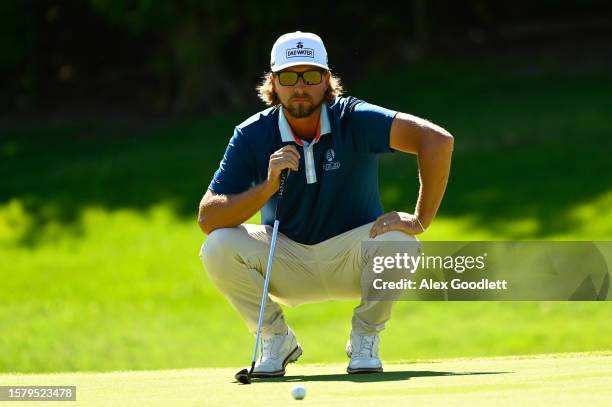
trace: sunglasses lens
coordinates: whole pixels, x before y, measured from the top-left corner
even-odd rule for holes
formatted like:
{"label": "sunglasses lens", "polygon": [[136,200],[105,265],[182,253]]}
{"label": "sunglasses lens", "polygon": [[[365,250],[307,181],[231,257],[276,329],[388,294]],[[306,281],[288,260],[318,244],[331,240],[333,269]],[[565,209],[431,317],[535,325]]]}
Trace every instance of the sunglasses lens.
{"label": "sunglasses lens", "polygon": [[286,72],[280,72],[278,76],[280,84],[284,86],[294,86],[298,79],[298,74],[294,72],[288,71]]}
{"label": "sunglasses lens", "polygon": [[304,81],[307,85],[316,85],[321,83],[322,79],[322,72],[320,71],[307,71],[303,73],[303,77]]}
{"label": "sunglasses lens", "polygon": [[300,73],[289,71],[280,72],[278,76],[280,84],[284,86],[294,86],[297,82],[300,76],[302,77],[305,84],[308,85],[317,85],[322,82],[323,72],[319,70],[313,70]]}

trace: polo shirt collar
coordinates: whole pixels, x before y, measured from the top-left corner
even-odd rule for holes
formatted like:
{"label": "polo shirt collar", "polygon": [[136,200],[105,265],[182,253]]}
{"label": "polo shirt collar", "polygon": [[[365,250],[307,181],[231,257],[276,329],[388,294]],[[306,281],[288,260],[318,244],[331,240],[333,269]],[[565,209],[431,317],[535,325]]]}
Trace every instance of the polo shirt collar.
{"label": "polo shirt collar", "polygon": [[300,139],[294,138],[293,132],[284,114],[282,106],[280,108],[278,122],[279,129],[281,134],[281,138],[283,142],[296,142],[303,147],[305,167],[306,184],[313,184],[317,182],[313,148],[323,134],[327,134],[331,133],[331,128],[328,115],[327,107],[326,103],[322,103],[319,124],[317,130],[317,136],[310,142],[305,141]]}
{"label": "polo shirt collar", "polygon": [[[280,132],[282,141],[286,143],[295,142],[292,132],[291,128],[284,114],[284,110],[282,106],[280,106],[279,109],[278,125]],[[320,122],[321,131],[320,135],[329,134],[331,133],[331,127],[328,114],[327,108],[327,104],[325,102],[321,105]]]}

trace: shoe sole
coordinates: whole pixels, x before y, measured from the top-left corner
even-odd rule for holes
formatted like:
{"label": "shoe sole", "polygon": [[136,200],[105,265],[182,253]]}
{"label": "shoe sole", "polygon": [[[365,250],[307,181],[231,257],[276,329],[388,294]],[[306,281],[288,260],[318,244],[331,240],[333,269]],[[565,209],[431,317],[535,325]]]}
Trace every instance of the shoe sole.
{"label": "shoe sole", "polygon": [[[383,367],[381,366],[382,367],[372,368],[360,368],[352,369],[348,366],[346,370],[348,374],[357,374],[378,373],[382,373],[383,371]],[[351,353],[347,348],[346,353],[349,358],[351,357]]]}
{"label": "shoe sole", "polygon": [[298,345],[285,359],[282,364],[283,369],[278,371],[272,372],[253,372],[251,377],[256,378],[264,378],[277,377],[281,377],[285,375],[285,368],[287,364],[296,362],[303,352],[301,347]]}
{"label": "shoe sole", "polygon": [[384,372],[382,367],[374,368],[362,368],[352,369],[347,367],[347,373],[352,374],[359,374],[376,373],[380,373]]}

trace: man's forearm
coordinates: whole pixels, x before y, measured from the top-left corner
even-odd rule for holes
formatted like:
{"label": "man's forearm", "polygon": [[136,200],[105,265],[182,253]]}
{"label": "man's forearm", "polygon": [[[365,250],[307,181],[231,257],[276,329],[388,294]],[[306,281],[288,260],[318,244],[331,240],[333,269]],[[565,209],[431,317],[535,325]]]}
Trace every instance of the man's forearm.
{"label": "man's forearm", "polygon": [[209,234],[216,229],[226,227],[234,227],[243,223],[259,211],[275,192],[268,182],[264,182],[240,194],[229,195],[211,194],[210,190],[203,198],[199,206],[198,223],[200,227],[205,234]]}
{"label": "man's forearm", "polygon": [[453,147],[453,138],[448,134],[438,134],[431,137],[426,137],[419,150],[418,155],[420,186],[419,195],[416,206],[415,213],[424,228],[426,228],[430,225],[434,218],[440,205],[448,181]]}

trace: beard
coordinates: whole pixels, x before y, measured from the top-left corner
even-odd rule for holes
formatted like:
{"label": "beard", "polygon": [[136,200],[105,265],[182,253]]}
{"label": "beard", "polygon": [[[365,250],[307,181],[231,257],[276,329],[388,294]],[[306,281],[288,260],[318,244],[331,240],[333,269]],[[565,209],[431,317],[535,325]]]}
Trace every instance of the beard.
{"label": "beard", "polygon": [[322,98],[316,105],[311,101],[302,101],[291,103],[282,103],[283,106],[292,117],[298,119],[307,117],[311,115],[323,104],[324,98]]}

